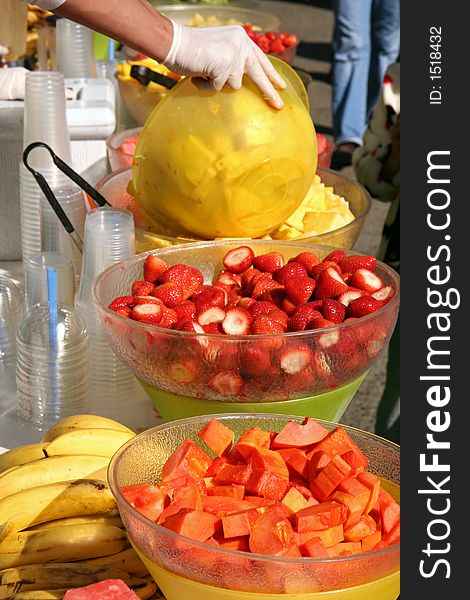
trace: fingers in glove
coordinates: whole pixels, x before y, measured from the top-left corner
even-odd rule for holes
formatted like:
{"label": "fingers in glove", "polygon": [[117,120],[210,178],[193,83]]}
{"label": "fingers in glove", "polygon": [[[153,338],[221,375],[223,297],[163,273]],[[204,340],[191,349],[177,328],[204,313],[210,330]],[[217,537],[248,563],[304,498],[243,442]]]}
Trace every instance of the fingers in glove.
{"label": "fingers in glove", "polygon": [[255,52],[258,60],[269,79],[274,86],[279,89],[286,89],[286,83],[277,71],[267,56],[259,47],[254,44],[255,48]]}
{"label": "fingers in glove", "polygon": [[256,54],[252,58],[248,58],[245,67],[245,71],[246,73],[260,90],[263,96],[271,106],[277,109],[283,108],[284,104],[279,94],[274,87],[259,61],[257,59]]}
{"label": "fingers in glove", "polygon": [[242,87],[242,82],[244,73],[242,64],[238,64],[234,70],[229,76],[227,81],[227,85],[236,91]]}

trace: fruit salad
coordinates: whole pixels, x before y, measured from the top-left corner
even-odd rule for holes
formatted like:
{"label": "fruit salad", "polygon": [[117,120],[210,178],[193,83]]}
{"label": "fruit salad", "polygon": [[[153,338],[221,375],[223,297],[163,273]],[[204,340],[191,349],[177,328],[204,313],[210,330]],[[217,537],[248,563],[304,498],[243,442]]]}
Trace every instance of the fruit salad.
{"label": "fruit salad", "polygon": [[186,438],[169,457],[163,467],[160,482],[131,485],[121,488],[121,493],[134,508],[150,520],[191,539],[232,550],[281,557],[332,558],[367,552],[396,544],[400,541],[400,506],[384,487],[380,478],[368,471],[369,460],[341,426],[330,431],[309,416],[301,424],[289,420],[279,433],[266,431],[256,427],[246,430],[234,444],[234,431],[216,419],[211,420],[197,433],[202,446]]}

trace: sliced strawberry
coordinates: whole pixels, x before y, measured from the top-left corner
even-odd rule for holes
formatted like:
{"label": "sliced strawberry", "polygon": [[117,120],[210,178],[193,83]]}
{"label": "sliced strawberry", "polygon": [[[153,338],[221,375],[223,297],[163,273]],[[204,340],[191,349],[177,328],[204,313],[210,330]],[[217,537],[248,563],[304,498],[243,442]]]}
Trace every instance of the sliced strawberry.
{"label": "sliced strawberry", "polygon": [[276,273],[283,267],[285,263],[283,255],[277,252],[273,252],[262,255],[256,256],[253,260],[253,267],[263,272],[271,273],[272,274]]}
{"label": "sliced strawberry", "polygon": [[327,355],[322,351],[317,351],[312,353],[312,363],[314,372],[317,378],[324,379],[330,376],[332,370]]}
{"label": "sliced strawberry", "polygon": [[287,280],[293,277],[308,277],[308,273],[304,266],[299,263],[294,262],[290,262],[283,266],[276,274],[276,280],[283,285],[285,285]]}
{"label": "sliced strawberry", "polygon": [[153,283],[157,281],[161,276],[169,267],[167,263],[154,255],[150,255],[146,257],[144,264],[144,279],[149,282]]}
{"label": "sliced strawberry", "polygon": [[184,294],[183,289],[180,285],[172,281],[156,286],[151,295],[161,300],[168,308],[172,308],[176,306],[182,302],[184,298]]}
{"label": "sliced strawberry", "polygon": [[284,290],[284,286],[275,281],[270,273],[263,273],[254,279],[253,278],[254,286],[252,292],[252,297],[257,300],[258,300],[265,296],[266,293],[271,292],[275,290]]}
{"label": "sliced strawberry", "polygon": [[285,332],[284,328],[280,322],[266,315],[260,315],[253,318],[252,327],[252,334],[258,335],[263,334],[277,334]]}
{"label": "sliced strawberry", "polygon": [[261,271],[252,268],[243,272],[241,276],[241,282],[242,288],[248,290],[248,291],[252,291],[253,287],[251,285],[253,278],[261,274]]}
{"label": "sliced strawberry", "polygon": [[115,311],[123,307],[132,307],[134,304],[134,297],[132,296],[123,296],[115,298],[111,303],[110,302],[109,309]]}
{"label": "sliced strawberry", "polygon": [[197,319],[198,323],[202,326],[207,325],[210,323],[220,323],[224,320],[226,313],[222,308],[212,306],[207,308],[197,315]]}
{"label": "sliced strawberry", "polygon": [[194,326],[195,322],[190,317],[189,319],[181,320],[176,323],[174,327],[174,329],[181,331],[194,333],[196,330]]}
{"label": "sliced strawberry", "polygon": [[315,279],[318,279],[321,272],[330,267],[336,270],[339,275],[341,275],[342,271],[339,265],[332,261],[324,261],[313,267],[310,273],[310,276]]}
{"label": "sliced strawberry", "polygon": [[302,265],[306,270],[309,276],[312,276],[312,271],[314,267],[320,263],[320,259],[312,252],[303,252],[288,260],[289,264],[290,263],[294,262]]}
{"label": "sliced strawberry", "polygon": [[344,304],[332,299],[324,299],[322,303],[322,313],[325,318],[330,321],[337,324],[343,322],[346,314],[346,309]]}
{"label": "sliced strawberry", "polygon": [[196,314],[196,309],[195,304],[191,301],[187,300],[173,308],[178,317],[178,322],[190,319],[191,320],[195,318]]}
{"label": "sliced strawberry", "polygon": [[226,270],[220,271],[216,281],[214,285],[217,283],[221,283],[231,288],[237,288],[241,287],[241,277],[239,274],[235,274],[231,272]]}
{"label": "sliced strawberry", "polygon": [[188,359],[171,363],[169,366],[169,375],[175,382],[183,384],[187,384],[191,383],[196,379],[197,373],[197,363],[193,360]]}
{"label": "sliced strawberry", "polygon": [[310,303],[303,304],[299,306],[296,312],[289,320],[288,327],[289,331],[303,331],[311,328],[311,323],[316,319],[322,318],[322,314],[314,308],[313,303],[309,302]]}
{"label": "sliced strawberry", "polygon": [[313,319],[312,319],[309,325],[308,329],[314,330],[315,329],[321,329],[331,327],[336,325],[335,323],[322,317],[319,318]]}
{"label": "sliced strawberry", "polygon": [[372,313],[376,311],[382,307],[382,303],[371,296],[365,295],[354,300],[350,302],[347,308],[347,312],[348,316],[357,317],[362,317]]}
{"label": "sliced strawberry", "polygon": [[211,322],[203,326],[204,333],[215,335],[220,335],[224,333],[220,322]]}
{"label": "sliced strawberry", "polygon": [[334,251],[327,255],[323,260],[323,262],[328,262],[326,261],[340,263],[342,260],[346,258],[347,254],[344,250],[334,250]]}
{"label": "sliced strawberry", "polygon": [[352,255],[345,258],[340,262],[340,266],[343,272],[350,272],[354,273],[357,269],[364,268],[374,271],[376,264],[376,258],[372,256]]}
{"label": "sliced strawberry", "polygon": [[315,294],[316,299],[334,298],[347,291],[348,287],[342,279],[340,274],[332,267],[328,267],[319,274]]}
{"label": "sliced strawberry", "polygon": [[383,282],[381,278],[371,271],[364,268],[360,268],[355,271],[351,280],[351,284],[352,286],[365,291],[370,294],[377,291],[383,287]]}
{"label": "sliced strawberry", "polygon": [[293,315],[296,311],[298,307],[297,305],[292,302],[289,298],[284,298],[281,305],[281,308],[289,317]]}
{"label": "sliced strawberry", "polygon": [[251,267],[254,257],[254,253],[252,249],[247,246],[241,246],[231,250],[224,256],[223,263],[225,267],[229,272],[237,274],[244,272]]}
{"label": "sliced strawberry", "polygon": [[315,280],[308,277],[292,277],[287,280],[285,287],[288,296],[295,304],[299,305],[308,302],[315,288],[316,284]]}
{"label": "sliced strawberry", "polygon": [[349,287],[347,291],[339,295],[337,299],[340,303],[347,307],[352,301],[356,299],[366,295],[367,294],[363,290],[359,290],[355,288]]}
{"label": "sliced strawberry", "polygon": [[311,352],[307,345],[300,345],[284,351],[279,355],[279,360],[282,371],[283,371],[289,374],[295,374],[300,372],[306,368],[309,364],[311,359]]}
{"label": "sliced strawberry", "polygon": [[243,386],[243,380],[239,374],[233,371],[221,371],[212,377],[208,382],[209,387],[216,392],[224,396],[236,396],[240,394]]}
{"label": "sliced strawberry", "polygon": [[133,296],[146,296],[150,294],[154,288],[154,283],[147,281],[135,281],[132,285],[131,292]]}
{"label": "sliced strawberry", "polygon": [[284,329],[288,328],[287,327],[288,319],[287,315],[274,304],[270,302],[266,301],[257,301],[249,307],[249,311],[253,318],[261,315],[265,315],[281,323]]}
{"label": "sliced strawberry", "polygon": [[341,275],[344,282],[349,286],[351,284],[352,276],[353,278],[353,273],[349,272],[343,272]]}
{"label": "sliced strawberry", "polygon": [[270,302],[280,309],[282,305],[283,300],[287,297],[286,291],[283,285],[278,282],[276,287],[272,286],[271,289],[266,291],[261,295],[260,300]]}
{"label": "sliced strawberry", "polygon": [[247,310],[249,310],[251,306],[258,302],[254,299],[250,297],[239,298],[237,305],[238,306]]}
{"label": "sliced strawberry", "polygon": [[391,286],[385,286],[370,295],[377,300],[382,302],[383,304],[387,304],[396,294],[395,288]]}
{"label": "sliced strawberry", "polygon": [[178,264],[167,269],[158,279],[159,283],[164,283],[173,282],[178,284],[183,288],[184,296],[183,300],[190,298],[199,288],[203,283],[203,275],[198,269],[181,264]]}
{"label": "sliced strawberry", "polygon": [[163,309],[160,304],[142,304],[137,306],[132,309],[132,318],[137,321],[148,324],[153,325],[159,325],[162,317]]}
{"label": "sliced strawberry", "polygon": [[225,307],[228,296],[228,292],[221,287],[204,285],[203,284],[193,296],[192,299],[196,308],[196,312],[198,313],[205,309],[213,306],[223,308]]}
{"label": "sliced strawberry", "polygon": [[128,306],[123,306],[113,309],[115,313],[123,317],[127,318],[131,318],[132,309]]}
{"label": "sliced strawberry", "polygon": [[170,329],[177,323],[178,319],[177,315],[175,311],[166,307],[162,307],[162,313],[159,325],[160,327]]}
{"label": "sliced strawberry", "polygon": [[238,307],[229,310],[225,313],[225,317],[222,322],[222,327],[225,333],[229,335],[245,335],[249,334],[251,330],[252,316],[246,309]]}
{"label": "sliced strawberry", "polygon": [[134,299],[134,306],[140,305],[143,304],[159,304],[160,306],[164,306],[164,303],[160,299],[153,296],[135,296]]}

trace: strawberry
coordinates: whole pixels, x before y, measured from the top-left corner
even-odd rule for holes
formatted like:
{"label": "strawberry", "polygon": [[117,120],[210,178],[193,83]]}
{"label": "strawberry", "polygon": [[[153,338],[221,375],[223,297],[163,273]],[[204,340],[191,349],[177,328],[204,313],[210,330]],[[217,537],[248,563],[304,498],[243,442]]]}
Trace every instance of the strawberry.
{"label": "strawberry", "polygon": [[310,276],[315,279],[318,279],[321,272],[326,269],[330,267],[334,268],[341,276],[342,271],[339,265],[336,263],[332,261],[324,261],[313,267],[310,273]]}
{"label": "strawberry", "polygon": [[155,287],[151,295],[161,300],[168,308],[172,308],[176,306],[182,302],[184,295],[183,288],[178,284],[172,281],[163,284]]}
{"label": "strawberry", "polygon": [[122,296],[114,299],[110,304],[108,308],[116,312],[116,310],[121,308],[124,307],[132,307],[134,304],[134,297],[132,296]]}
{"label": "strawberry", "polygon": [[253,318],[252,327],[252,334],[258,335],[263,334],[277,334],[285,332],[284,328],[280,322],[273,319],[269,316],[265,315],[260,315]]}
{"label": "strawberry", "polygon": [[272,303],[265,301],[257,301],[250,307],[249,311],[252,317],[256,317],[260,315],[264,315],[268,316],[272,319],[278,321],[283,327],[285,331],[287,328],[288,318],[286,314],[275,305]]}
{"label": "strawberry", "polygon": [[213,306],[215,307],[208,307],[198,314],[197,318],[197,322],[202,326],[206,325],[210,323],[216,323],[221,322],[224,320],[226,313],[222,308]]}
{"label": "strawberry", "polygon": [[282,53],[286,47],[282,41],[279,38],[273,41],[272,41],[271,45],[270,52],[275,53]]}
{"label": "strawberry", "polygon": [[183,360],[176,362],[170,363],[168,371],[170,378],[177,383],[187,384],[191,383],[196,379],[197,373],[197,363],[193,360]]}
{"label": "strawberry", "polygon": [[246,335],[250,333],[252,320],[252,316],[246,309],[238,307],[229,310],[225,313],[225,317],[222,323],[222,328],[225,333],[229,335]]}
{"label": "strawberry", "polygon": [[326,354],[322,351],[317,351],[312,354],[312,361],[313,369],[317,377],[323,379],[328,377],[331,373],[331,366]]}
{"label": "strawberry", "polygon": [[192,299],[198,313],[207,308],[213,306],[221,308],[225,306],[228,296],[228,292],[221,287],[204,285],[199,288],[199,290],[193,295]]}
{"label": "strawberry", "polygon": [[261,295],[260,300],[269,302],[276,305],[280,309],[283,301],[287,296],[285,288],[280,284],[278,284],[278,287],[272,287],[272,289],[266,291]]}
{"label": "strawberry", "polygon": [[320,259],[312,252],[303,252],[292,258],[287,262],[295,262],[301,264],[307,271],[308,275],[312,276],[312,269],[320,263]]}
{"label": "strawberry", "polygon": [[283,299],[281,306],[281,310],[283,310],[289,317],[293,315],[296,311],[297,309],[297,305],[293,303],[290,299],[286,297],[286,298]]}
{"label": "strawberry", "polygon": [[230,288],[237,288],[241,287],[241,275],[232,273],[226,270],[220,271],[216,281],[214,282],[214,286],[218,282],[224,284]]}
{"label": "strawberry", "polygon": [[266,292],[271,292],[276,289],[283,289],[285,288],[275,281],[270,273],[263,273],[251,281],[254,282],[254,287],[252,293],[252,297],[257,300],[261,298]]}
{"label": "strawberry", "polygon": [[347,308],[347,312],[348,316],[357,317],[362,317],[372,313],[376,311],[382,307],[382,303],[371,296],[367,295],[355,299],[350,302]]}
{"label": "strawberry", "polygon": [[163,307],[159,304],[142,304],[137,306],[132,309],[132,318],[137,321],[151,325],[159,325],[162,317]]}
{"label": "strawberry", "polygon": [[196,309],[195,304],[191,301],[187,300],[174,307],[173,309],[177,315],[179,321],[183,321],[189,319],[191,320],[195,318],[196,314]]}
{"label": "strawberry", "polygon": [[347,291],[348,287],[342,279],[340,274],[332,267],[328,267],[319,273],[315,296],[317,299],[334,298]]}
{"label": "strawberry", "polygon": [[112,309],[115,313],[123,317],[127,318],[131,318],[132,309],[128,306],[123,306]]}
{"label": "strawberry", "polygon": [[239,374],[233,371],[221,371],[209,379],[208,386],[214,391],[224,396],[236,396],[240,394],[243,386],[243,380]]}
{"label": "strawberry", "polygon": [[395,288],[391,286],[385,286],[371,294],[372,297],[380,301],[384,304],[386,304],[395,296],[396,292]]}
{"label": "strawberry", "polygon": [[283,351],[279,356],[279,360],[282,371],[283,371],[289,374],[295,374],[300,372],[308,366],[311,358],[311,352],[307,345],[300,345]]}
{"label": "strawberry", "polygon": [[287,293],[292,302],[298,305],[308,302],[315,288],[316,284],[315,280],[308,277],[299,278],[291,278],[287,280],[285,287]]}
{"label": "strawberry", "polygon": [[135,296],[134,299],[134,306],[136,306],[142,304],[159,304],[162,306],[165,304],[160,299],[153,296]]}
{"label": "strawberry", "polygon": [[289,47],[294,46],[298,43],[298,38],[296,34],[290,34],[285,37],[283,41],[285,47]]}
{"label": "strawberry", "polygon": [[277,252],[272,252],[267,254],[256,256],[253,260],[253,267],[261,271],[273,274],[279,271],[283,267],[285,263],[283,255]]}
{"label": "strawberry", "polygon": [[252,291],[254,286],[254,282],[252,286],[252,282],[255,276],[262,274],[261,273],[261,271],[251,268],[253,269],[249,269],[242,273],[241,278],[241,283],[242,289],[245,289],[249,291]]}
{"label": "strawberry", "polygon": [[216,335],[220,335],[224,333],[220,322],[211,322],[204,325],[203,326],[204,333],[209,334]]}
{"label": "strawberry", "polygon": [[365,291],[369,294],[379,290],[383,287],[383,280],[370,270],[364,268],[360,268],[355,271],[351,280],[351,286]]}
{"label": "strawberry", "polygon": [[364,268],[374,271],[376,264],[376,258],[372,256],[352,255],[345,258],[340,262],[340,266],[342,271],[346,272],[350,272],[354,273],[357,269]]}
{"label": "strawberry", "polygon": [[195,322],[190,318],[186,318],[188,319],[182,319],[177,322],[174,327],[174,329],[185,332],[189,332],[193,333],[196,332],[194,325]]}
{"label": "strawberry", "polygon": [[153,254],[146,257],[144,264],[144,280],[153,283],[158,280],[165,271],[169,268],[168,264]]}
{"label": "strawberry", "polygon": [[250,297],[239,298],[237,305],[238,306],[245,309],[249,310],[251,306],[257,302],[257,301]]}
{"label": "strawberry", "polygon": [[272,368],[271,355],[269,350],[258,345],[257,346],[250,344],[242,350],[241,360],[242,370],[245,373],[250,376],[255,377],[265,374]]}
{"label": "strawberry", "polygon": [[178,319],[176,312],[170,308],[164,307],[162,309],[162,314],[161,319],[159,325],[160,327],[170,329],[177,323]]}
{"label": "strawberry", "polygon": [[334,323],[338,324],[344,321],[346,310],[344,304],[332,299],[324,299],[322,305],[322,313],[325,318],[326,319]]}
{"label": "strawberry", "polygon": [[343,293],[337,298],[338,302],[342,303],[347,307],[351,301],[352,301],[367,294],[363,290],[359,290],[350,286],[347,291]]}
{"label": "strawberry", "polygon": [[308,273],[304,266],[299,263],[294,262],[290,262],[283,266],[276,274],[276,279],[280,284],[285,285],[287,280],[293,277],[308,277]]}
{"label": "strawberry", "polygon": [[[340,333],[336,328],[336,330],[320,335],[317,340],[318,345],[322,348],[326,349],[337,344],[340,338]],[[318,319],[314,321],[313,320],[311,329],[320,329],[327,328],[335,326],[334,322],[324,319]]]}
{"label": "strawberry", "polygon": [[341,261],[347,257],[347,253],[343,250],[334,250],[334,251],[327,255],[323,260],[323,262],[328,262],[326,261],[340,263]]}
{"label": "strawberry", "polygon": [[352,278],[354,273],[348,272],[341,274],[343,281],[349,286],[351,283]]}
{"label": "strawberry", "polygon": [[183,290],[183,299],[188,299],[196,292],[203,283],[203,275],[198,269],[186,266],[182,264],[178,264],[167,269],[158,279],[159,283],[163,283],[174,282],[181,286]]}
{"label": "strawberry", "polygon": [[311,323],[313,320],[322,318],[322,314],[312,306],[315,304],[310,302],[299,306],[296,312],[289,320],[288,327],[289,331],[303,331],[310,328]]}
{"label": "strawberry", "polygon": [[311,320],[308,328],[309,330],[320,329],[334,326],[337,325],[333,322],[322,317],[318,318],[316,318]]}
{"label": "strawberry", "polygon": [[133,296],[146,296],[150,294],[154,288],[154,283],[147,281],[135,281],[132,285],[131,292]]}
{"label": "strawberry", "polygon": [[224,256],[223,263],[225,267],[230,273],[239,274],[250,268],[253,262],[254,256],[253,250],[247,246],[241,246],[231,250]]}

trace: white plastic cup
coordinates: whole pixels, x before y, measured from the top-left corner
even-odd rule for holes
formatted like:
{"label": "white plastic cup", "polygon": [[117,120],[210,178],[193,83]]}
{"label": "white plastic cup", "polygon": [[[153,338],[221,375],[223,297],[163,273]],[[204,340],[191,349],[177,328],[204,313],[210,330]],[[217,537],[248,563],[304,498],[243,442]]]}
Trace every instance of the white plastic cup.
{"label": "white plastic cup", "polygon": [[28,310],[38,304],[47,304],[48,295],[47,280],[47,268],[50,267],[56,271],[58,280],[57,291],[57,301],[62,305],[70,307],[74,307],[75,283],[75,274],[73,264],[71,258],[57,253],[43,252],[32,256],[26,261],[25,266],[26,305]]}
{"label": "white plastic cup", "polygon": [[96,77],[96,63],[93,50],[93,32],[88,28],[67,19],[61,18],[56,22],[56,42],[58,69],[68,78],[92,78]]}

